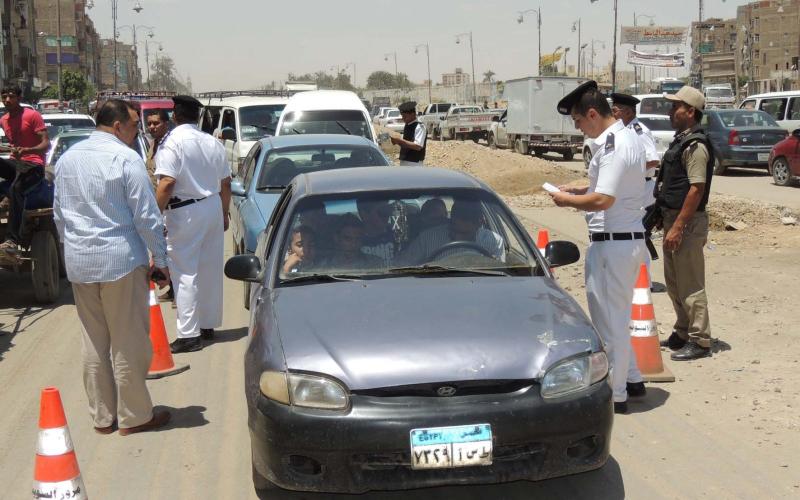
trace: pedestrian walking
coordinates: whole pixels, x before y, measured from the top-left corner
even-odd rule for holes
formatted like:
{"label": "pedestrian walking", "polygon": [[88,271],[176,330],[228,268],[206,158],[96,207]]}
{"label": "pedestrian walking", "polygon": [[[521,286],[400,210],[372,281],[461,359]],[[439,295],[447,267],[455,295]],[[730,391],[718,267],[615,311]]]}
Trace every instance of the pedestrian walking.
{"label": "pedestrian walking", "polygon": [[167,250],[174,283],[177,309],[177,339],[171,343],[171,352],[176,353],[196,351],[202,349],[204,340],[213,340],[214,329],[222,325],[224,231],[228,230],[231,175],[223,145],[216,139],[197,128],[201,103],[191,96],[174,96],[173,116],[176,126],[162,142],[155,159],[158,182],[156,197],[160,208],[164,211],[167,234]]}
{"label": "pedestrian walking", "polygon": [[[642,194],[645,182],[645,151],[635,133],[620,121],[615,120],[606,98],[598,89],[595,80],[581,85],[561,100],[556,107],[559,113],[571,116],[577,128],[594,140],[592,147],[595,152],[589,165],[589,185],[584,187],[560,187],[561,191],[550,194],[555,204],[562,207],[571,207],[585,211],[589,232],[589,244],[585,261],[585,282],[590,315],[594,325],[605,344],[611,360],[614,409],[618,414],[627,412],[627,397],[644,395],[645,389],[636,363],[631,361],[631,344],[628,326],[635,283],[640,264],[644,261],[646,251],[642,221]],[[628,384],[629,379],[639,383]]]}
{"label": "pedestrian walking", "polygon": [[[124,100],[112,99],[103,104],[97,115],[97,128],[87,139],[73,146],[60,158],[55,167],[54,219],[63,244],[66,269],[73,291],[77,313],[82,327],[83,378],[91,415],[97,433],[109,434],[117,425],[122,435],[155,429],[170,421],[169,411],[154,411],[146,380],[152,354],[149,332],[149,277],[158,271],[168,279],[166,244],[161,216],[141,158],[131,147],[138,133],[139,119],[135,108]],[[152,257],[152,266],[148,262],[148,249]]]}
{"label": "pedestrian walking", "polygon": [[705,267],[703,251],[708,235],[708,215],[705,209],[709,198],[714,162],[714,153],[707,134],[700,126],[705,100],[701,91],[685,85],[676,94],[665,97],[673,103],[670,113],[671,124],[676,133],[675,139],[665,153],[657,181],[656,199],[662,213],[664,238],[663,242],[665,283],[677,317],[671,336],[661,344],[673,350],[671,359],[678,361],[692,360],[710,356],[710,326],[707,295],[705,289]]}
{"label": "pedestrian walking", "polygon": [[9,143],[11,156],[8,160],[0,158],[0,178],[10,181],[8,188],[9,212],[5,241],[0,244],[0,251],[14,255],[18,254],[18,246],[20,242],[27,194],[35,188],[44,178],[45,155],[50,147],[50,143],[46,126],[40,113],[29,107],[23,107],[20,102],[22,92],[18,85],[4,86],[0,93],[6,112],[0,119],[0,124]]}
{"label": "pedestrian walking", "polygon": [[417,120],[416,107],[416,102],[404,102],[397,108],[400,110],[402,119],[405,124],[402,136],[391,136],[392,144],[401,146],[399,157],[400,165],[413,166],[422,166],[426,155],[426,146],[427,132],[425,126]]}

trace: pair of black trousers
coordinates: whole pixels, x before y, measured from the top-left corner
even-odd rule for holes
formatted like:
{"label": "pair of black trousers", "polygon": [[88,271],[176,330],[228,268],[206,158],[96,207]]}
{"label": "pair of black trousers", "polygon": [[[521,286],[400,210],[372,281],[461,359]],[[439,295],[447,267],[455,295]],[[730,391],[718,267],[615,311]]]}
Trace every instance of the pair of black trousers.
{"label": "pair of black trousers", "polygon": [[0,178],[12,181],[9,190],[9,219],[5,240],[19,244],[20,242],[26,196],[30,190],[41,182],[44,176],[44,167],[36,164],[17,160],[8,160],[0,158]]}

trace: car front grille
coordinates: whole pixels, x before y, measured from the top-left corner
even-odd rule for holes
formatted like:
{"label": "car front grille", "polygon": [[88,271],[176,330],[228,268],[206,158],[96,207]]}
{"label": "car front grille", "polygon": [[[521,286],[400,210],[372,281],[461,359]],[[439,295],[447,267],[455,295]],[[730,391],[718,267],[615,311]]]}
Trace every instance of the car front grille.
{"label": "car front grille", "polygon": [[452,397],[497,394],[507,394],[526,389],[537,383],[532,380],[525,380],[511,379],[509,380],[487,380],[442,382],[397,386],[353,391],[354,394],[377,397]]}

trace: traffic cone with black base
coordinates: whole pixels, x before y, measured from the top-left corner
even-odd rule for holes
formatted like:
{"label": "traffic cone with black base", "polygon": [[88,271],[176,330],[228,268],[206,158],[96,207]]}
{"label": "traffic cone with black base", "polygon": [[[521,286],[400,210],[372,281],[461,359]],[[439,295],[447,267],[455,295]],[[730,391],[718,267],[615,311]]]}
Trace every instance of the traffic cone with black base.
{"label": "traffic cone with black base", "polygon": [[42,390],[40,404],[39,428],[32,494],[34,499],[57,499],[86,500],[87,496],[80,472],[70,435],[63,407],[58,389],[51,386]]}
{"label": "traffic cone with black base", "polygon": [[641,264],[640,271],[634,290],[630,326],[632,348],[636,357],[638,367],[645,382],[675,382],[675,377],[663,363],[659,344],[658,331],[651,294],[647,268],[645,264]]}
{"label": "traffic cone with black base", "polygon": [[153,350],[153,355],[147,378],[150,379],[156,379],[184,372],[190,368],[189,364],[181,365],[176,365],[174,361],[171,353],[161,310],[160,306],[157,299],[153,282],[150,282],[150,338]]}

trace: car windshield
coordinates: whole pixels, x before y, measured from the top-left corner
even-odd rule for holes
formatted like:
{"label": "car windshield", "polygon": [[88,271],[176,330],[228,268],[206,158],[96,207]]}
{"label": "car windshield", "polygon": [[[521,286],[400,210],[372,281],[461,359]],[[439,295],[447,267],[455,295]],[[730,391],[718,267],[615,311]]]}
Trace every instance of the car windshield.
{"label": "car windshield", "polygon": [[309,197],[301,201],[289,219],[289,229],[281,245],[283,260],[278,276],[284,282],[307,282],[346,279],[373,279],[403,276],[530,276],[538,273],[537,262],[522,237],[518,225],[490,193],[476,189],[458,190],[427,189],[408,192],[385,191],[360,195],[321,195]]}
{"label": "car windshield", "polygon": [[50,118],[48,119],[45,114],[45,124],[50,138],[53,138],[62,132],[73,129],[80,128],[94,128],[95,124],[90,118],[58,118],[54,119]]}
{"label": "car windshield", "polygon": [[58,138],[51,158],[50,163],[54,165],[67,150],[74,145],[88,138],[90,133],[83,135],[64,135]]}
{"label": "car windshield", "polygon": [[239,111],[241,127],[240,127],[241,141],[253,141],[268,135],[274,135],[276,130],[277,123],[286,104],[278,104],[276,105],[264,105],[243,107]]}
{"label": "car windshield", "polygon": [[729,89],[706,89],[706,97],[733,97],[732,91]]}
{"label": "car windshield", "polygon": [[671,93],[669,94],[675,93],[679,90],[684,86],[684,82],[672,82],[668,83],[662,83],[660,86],[661,92]]}
{"label": "car windshield", "polygon": [[288,113],[284,120],[280,135],[305,134],[341,134],[359,136],[372,139],[371,130],[362,112],[358,110],[316,110],[312,111],[300,111]]}
{"label": "car windshield", "polygon": [[649,97],[645,98],[642,98],[640,106],[639,113],[644,114],[652,114],[668,116],[672,105],[670,101],[663,97]]}
{"label": "car windshield", "polygon": [[282,188],[289,184],[296,175],[331,169],[367,166],[388,166],[389,164],[385,156],[377,149],[365,146],[306,146],[297,148],[273,150],[262,160],[264,164],[260,172],[256,188],[262,190]]}
{"label": "car windshield", "polygon": [[643,123],[646,127],[652,131],[673,131],[670,119],[648,118],[640,117],[639,121]]}
{"label": "car windshield", "polygon": [[726,128],[743,127],[779,127],[778,123],[768,114],[762,111],[733,110],[729,111],[721,111],[717,112],[720,119]]}
{"label": "car windshield", "polygon": [[393,110],[388,112],[387,118],[396,118],[401,116],[399,110]]}

